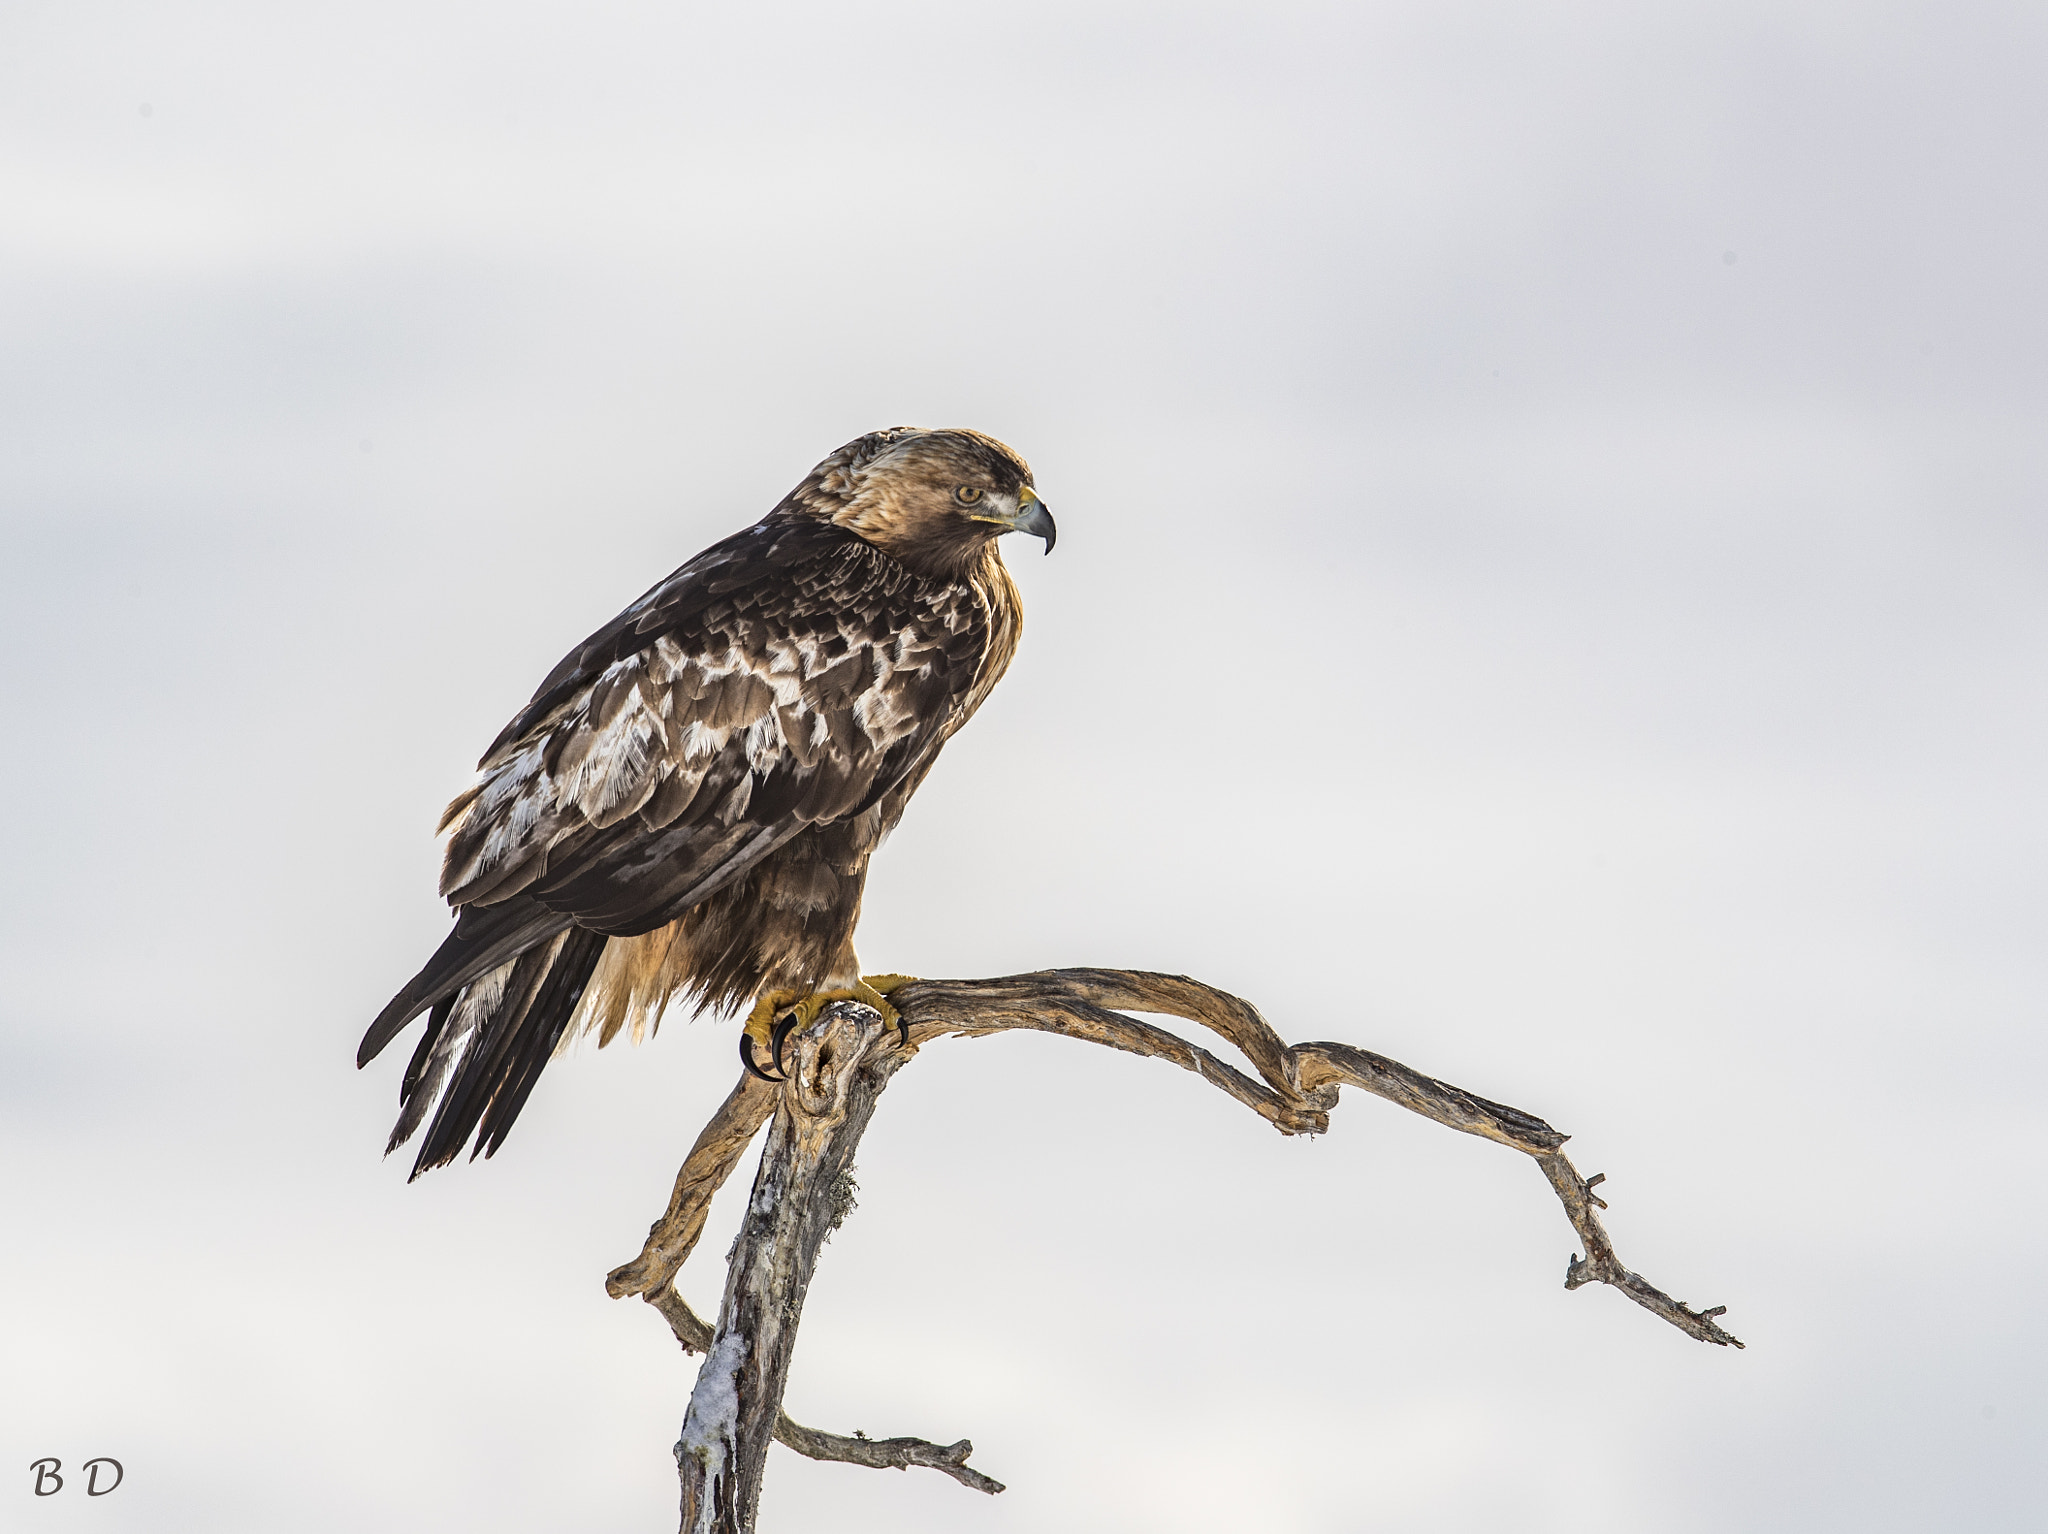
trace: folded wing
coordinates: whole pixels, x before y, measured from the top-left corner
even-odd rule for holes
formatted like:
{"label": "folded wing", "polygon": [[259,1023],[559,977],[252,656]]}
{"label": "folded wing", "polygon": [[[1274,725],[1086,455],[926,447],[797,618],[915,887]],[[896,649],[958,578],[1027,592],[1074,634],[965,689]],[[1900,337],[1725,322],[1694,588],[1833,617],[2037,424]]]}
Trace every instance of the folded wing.
{"label": "folded wing", "polygon": [[987,648],[986,615],[969,592],[930,586],[860,540],[826,524],[768,521],[724,541],[680,569],[565,658],[481,760],[477,782],[448,807],[442,891],[461,914],[455,934],[370,1028],[358,1057],[367,1062],[411,1019],[517,956],[572,929],[610,936],[640,935],[674,919],[806,827],[865,813],[930,761],[972,689]]}

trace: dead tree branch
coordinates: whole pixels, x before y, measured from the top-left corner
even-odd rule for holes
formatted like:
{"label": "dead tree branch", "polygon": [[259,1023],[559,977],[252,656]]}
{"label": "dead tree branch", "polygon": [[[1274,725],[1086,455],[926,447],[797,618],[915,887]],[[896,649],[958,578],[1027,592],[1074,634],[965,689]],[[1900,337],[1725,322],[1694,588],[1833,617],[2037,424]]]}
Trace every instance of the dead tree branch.
{"label": "dead tree branch", "polygon": [[[768,1443],[773,1437],[809,1456],[894,1469],[922,1465],[941,1470],[970,1487],[993,1493],[1002,1485],[966,1467],[971,1441],[943,1447],[917,1439],[851,1440],[797,1425],[780,1408],[803,1304],[820,1249],[851,1206],[853,1154],[889,1078],[911,1057],[875,1012],[843,1003],[828,1010],[790,1041],[790,1071],[780,1093],[745,1218],[730,1261],[725,1295],[675,1451],[682,1482],[682,1525],[687,1534],[740,1534],[753,1528]],[[671,1200],[679,1224],[695,1219],[692,1244],[703,1222],[692,1199]],[[676,1329],[676,1310],[696,1321],[680,1302],[662,1306]],[[722,1154],[705,1158],[714,1171],[732,1160]],[[664,1231],[658,1222],[649,1245]]]}
{"label": "dead tree branch", "polygon": [[[1341,1085],[1359,1088],[1453,1129],[1489,1139],[1533,1157],[1551,1183],[1587,1255],[1570,1259],[1565,1284],[1571,1290],[1591,1282],[1608,1283],[1697,1340],[1740,1348],[1744,1345],[1714,1322],[1725,1306],[1697,1313],[1622,1265],[1595,1211],[1606,1203],[1590,1191],[1605,1178],[1582,1179],[1560,1148],[1570,1138],[1533,1115],[1486,1099],[1355,1046],[1320,1041],[1288,1047],[1251,1003],[1180,976],[1131,971],[1068,969],[986,980],[919,982],[891,996],[910,1024],[913,1045],[947,1034],[978,1036],[1017,1027],[1054,1032],[1172,1061],[1202,1076],[1289,1134],[1325,1132]],[[1257,1083],[1184,1039],[1111,1009],[1167,1014],[1200,1023],[1223,1035],[1254,1064],[1264,1081]]]}
{"label": "dead tree branch", "polygon": [[[1003,1486],[965,1465],[973,1444],[840,1437],[795,1424],[780,1408],[801,1307],[822,1244],[844,1213],[853,1152],[887,1080],[923,1045],[944,1035],[981,1036],[1019,1028],[1055,1033],[1173,1062],[1206,1080],[1288,1134],[1324,1132],[1342,1086],[1354,1086],[1458,1131],[1489,1139],[1533,1158],[1555,1191],[1586,1254],[1569,1259],[1565,1288],[1605,1282],[1697,1340],[1740,1349],[1744,1345],[1715,1323],[1726,1307],[1695,1312],[1622,1265],[1596,1212],[1607,1205],[1593,1191],[1605,1174],[1583,1179],[1560,1149],[1568,1137],[1529,1113],[1493,1102],[1355,1046],[1324,1041],[1287,1045],[1250,1003],[1184,977],[1133,971],[1067,969],[985,980],[915,982],[891,994],[907,1028],[907,1046],[864,1006],[837,1003],[793,1039],[790,1080],[778,1087],[744,1076],[700,1135],[639,1257],[609,1274],[606,1287],[615,1298],[637,1293],[663,1313],[684,1349],[706,1354],[676,1453],[684,1484],[684,1531],[751,1531],[769,1437],[811,1457],[886,1468],[929,1467],[991,1494]],[[715,1330],[692,1312],[671,1285],[702,1233],[708,1206],[755,1132],[773,1116]],[[1220,1034],[1251,1063],[1256,1079],[1168,1030],[1126,1014],[1133,1011],[1185,1018]]]}
{"label": "dead tree branch", "polygon": [[[967,1486],[993,1495],[1006,1489],[1003,1484],[964,1464],[973,1451],[973,1442],[964,1439],[945,1447],[913,1436],[874,1440],[858,1432],[851,1438],[800,1425],[778,1407],[773,1435],[774,1440],[813,1460],[858,1464],[873,1468],[933,1468]],[[644,1297],[666,1317],[677,1340],[686,1353],[705,1354],[711,1350],[714,1328],[697,1315],[671,1285],[666,1284]]]}

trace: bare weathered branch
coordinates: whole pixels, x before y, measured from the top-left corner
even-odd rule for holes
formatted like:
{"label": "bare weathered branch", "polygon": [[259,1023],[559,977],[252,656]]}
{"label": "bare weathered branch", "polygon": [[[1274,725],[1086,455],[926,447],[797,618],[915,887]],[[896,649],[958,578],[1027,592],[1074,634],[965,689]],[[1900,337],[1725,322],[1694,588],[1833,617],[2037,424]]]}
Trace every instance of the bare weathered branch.
{"label": "bare weathered branch", "polygon": [[791,1420],[786,1413],[778,1413],[775,1439],[810,1459],[858,1464],[872,1468],[930,1468],[948,1475],[964,1486],[992,1495],[1005,1491],[1005,1486],[964,1463],[973,1452],[973,1442],[964,1439],[945,1447],[917,1438],[870,1439],[863,1436],[845,1437],[807,1428]]}
{"label": "bare weathered branch", "polygon": [[[964,1439],[945,1447],[913,1436],[874,1440],[858,1432],[850,1438],[803,1426],[778,1409],[773,1439],[813,1460],[850,1463],[876,1468],[932,1468],[971,1488],[995,1495],[1006,1487],[964,1463],[974,1450],[972,1442]],[[671,1286],[646,1298],[667,1318],[683,1351],[699,1355],[709,1352],[713,1337],[712,1325],[698,1316]]]}
{"label": "bare weathered branch", "polygon": [[[1586,1251],[1567,1268],[1567,1289],[1598,1281],[1620,1288],[1630,1298],[1698,1340],[1740,1348],[1744,1345],[1713,1321],[1726,1307],[1696,1313],[1623,1266],[1593,1209],[1599,1202],[1559,1148],[1570,1138],[1533,1115],[1486,1099],[1355,1046],[1323,1041],[1287,1047],[1251,1004],[1186,977],[1080,968],[982,980],[917,982],[891,994],[918,1043],[950,1033],[975,1037],[1018,1027],[1054,1032],[1172,1061],[1205,1078],[1289,1134],[1324,1132],[1340,1086],[1355,1086],[1448,1127],[1495,1141],[1533,1157],[1549,1179]],[[1164,1029],[1123,1017],[1110,1007],[1165,1013],[1203,1023],[1237,1044],[1265,1078],[1263,1085]]]}
{"label": "bare weathered branch", "polygon": [[[890,996],[909,1024],[913,1045],[947,1034],[974,1036],[1018,1028],[1057,1033],[1176,1063],[1215,1085],[1289,1134],[1324,1132],[1334,1094],[1304,1096],[1297,1086],[1287,1049],[1250,1004],[1182,977],[1089,969],[1049,971],[985,980],[915,982]],[[1123,1015],[1104,996],[1129,1009],[1189,1017],[1213,1027],[1241,1048],[1266,1077],[1264,1085],[1172,1032]]]}
{"label": "bare weathered branch", "polygon": [[1622,1265],[1594,1209],[1606,1205],[1590,1190],[1604,1179],[1604,1173],[1583,1181],[1560,1148],[1569,1137],[1521,1110],[1491,1102],[1367,1051],[1336,1043],[1309,1043],[1295,1047],[1305,1086],[1336,1081],[1366,1090],[1449,1127],[1496,1141],[1532,1156],[1554,1188],[1588,1255],[1570,1259],[1565,1284],[1569,1291],[1596,1280],[1619,1288],[1632,1299],[1698,1340],[1741,1348],[1745,1345],[1713,1322],[1726,1307],[1696,1313]]}
{"label": "bare weathered branch", "polygon": [[631,1294],[652,1295],[667,1288],[699,1240],[713,1195],[725,1183],[746,1147],[774,1109],[777,1094],[771,1084],[744,1073],[702,1131],[677,1176],[669,1206],[653,1225],[640,1255],[607,1275],[607,1291],[616,1299]]}
{"label": "bare weathered branch", "polygon": [[686,1353],[700,1355],[709,1351],[713,1334],[711,1324],[698,1316],[678,1292],[671,1286],[645,1297],[668,1321],[679,1344]]}
{"label": "bare weathered branch", "polygon": [[1553,1151],[1569,1138],[1533,1115],[1479,1097],[1379,1055],[1341,1043],[1306,1043],[1295,1048],[1303,1081],[1319,1087],[1331,1083],[1354,1086],[1442,1124],[1537,1156]]}
{"label": "bare weathered branch", "polygon": [[[1132,971],[1072,969],[970,981],[918,981],[891,992],[906,1028],[905,1044],[864,1006],[837,1003],[793,1039],[796,1067],[780,1087],[744,1076],[699,1137],[638,1259],[613,1271],[606,1285],[615,1298],[637,1293],[663,1313],[684,1349],[706,1354],[676,1454],[684,1485],[684,1531],[750,1531],[769,1437],[809,1457],[886,1468],[928,1467],[987,1493],[1004,1487],[965,1464],[973,1445],[833,1435],[795,1423],[779,1407],[804,1298],[821,1244],[842,1215],[853,1150],[888,1079],[922,1045],[944,1035],[981,1036],[1013,1029],[1044,1030],[1171,1062],[1190,1070],[1289,1134],[1324,1132],[1343,1085],[1359,1088],[1450,1128],[1488,1139],[1532,1157],[1548,1178],[1586,1252],[1570,1260],[1565,1288],[1604,1282],[1699,1341],[1743,1347],[1714,1321],[1726,1307],[1694,1312],[1622,1265],[1595,1210],[1606,1206],[1561,1150],[1568,1137],[1532,1114],[1489,1100],[1352,1045],[1327,1041],[1288,1046],[1250,1003],[1185,977]],[[715,1329],[693,1313],[671,1284],[702,1233],[709,1204],[755,1133],[773,1117]],[[1241,1050],[1257,1079],[1166,1029],[1126,1014],[1133,1011],[1181,1017],[1210,1028]]]}
{"label": "bare weathered branch", "polygon": [[[790,1039],[791,1070],[781,1086],[747,1210],[731,1257],[719,1321],[710,1338],[675,1453],[682,1481],[682,1528],[686,1534],[747,1534],[753,1527],[767,1445],[774,1437],[809,1455],[883,1468],[927,1465],[987,1493],[1002,1485],[964,1466],[973,1444],[966,1440],[944,1447],[913,1439],[873,1441],[822,1433],[791,1422],[780,1409],[803,1303],[821,1246],[846,1212],[854,1150],[890,1077],[911,1057],[877,1013],[841,1002]],[[659,1302],[677,1330],[678,1313],[695,1321],[685,1304]]]}
{"label": "bare weathered branch", "polygon": [[1746,1345],[1716,1324],[1714,1320],[1728,1308],[1720,1305],[1698,1313],[1664,1293],[1621,1264],[1594,1209],[1607,1207],[1591,1190],[1605,1180],[1604,1172],[1582,1180],[1569,1160],[1559,1152],[1534,1157],[1559,1196],[1588,1255],[1569,1259],[1565,1287],[1570,1291],[1590,1282],[1602,1282],[1618,1288],[1632,1300],[1699,1340],[1740,1349]]}

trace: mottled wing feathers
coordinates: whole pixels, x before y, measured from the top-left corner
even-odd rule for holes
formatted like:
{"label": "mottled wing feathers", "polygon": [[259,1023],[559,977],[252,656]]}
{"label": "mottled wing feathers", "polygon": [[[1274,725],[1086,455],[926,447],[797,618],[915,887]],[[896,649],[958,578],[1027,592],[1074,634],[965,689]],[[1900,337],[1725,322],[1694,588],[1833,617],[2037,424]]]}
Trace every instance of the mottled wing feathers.
{"label": "mottled wing feathers", "polygon": [[455,931],[366,1033],[358,1060],[372,1059],[410,1019],[431,1008],[427,1030],[405,1074],[393,1147],[426,1128],[414,1174],[449,1161],[473,1138],[484,1155],[501,1142],[589,986],[610,937],[644,934],[673,920],[810,826],[861,815],[927,766],[973,689],[987,652],[987,604],[968,589],[930,584],[853,536],[825,524],[772,518],[694,559],[569,655],[483,758],[477,782],[448,807],[442,891],[460,911]]}
{"label": "mottled wing feathers", "polygon": [[[451,1160],[467,1143],[486,1156],[502,1141],[550,1056],[580,1015],[604,1037],[684,994],[702,1005],[732,1005],[767,988],[853,972],[852,933],[869,855],[950,737],[1006,668],[1017,639],[1017,597],[993,540],[1012,526],[1052,540],[1049,515],[1022,510],[1030,473],[1007,448],[974,432],[900,429],[866,436],[828,456],[767,519],[695,557],[565,656],[483,756],[475,783],[447,808],[442,891],[459,912],[453,934],[371,1025],[358,1056],[365,1063],[423,1011],[428,1024],[403,1078],[393,1148],[424,1130],[416,1173]],[[979,515],[980,494],[1002,514]]]}
{"label": "mottled wing feathers", "polygon": [[481,762],[478,783],[450,806],[442,889],[455,905],[491,906],[522,894],[584,926],[620,936],[640,933],[666,922],[806,826],[861,813],[937,747],[987,652],[986,607],[963,587],[936,588],[846,532],[805,519],[771,519],[714,547],[664,581],[565,659]]}

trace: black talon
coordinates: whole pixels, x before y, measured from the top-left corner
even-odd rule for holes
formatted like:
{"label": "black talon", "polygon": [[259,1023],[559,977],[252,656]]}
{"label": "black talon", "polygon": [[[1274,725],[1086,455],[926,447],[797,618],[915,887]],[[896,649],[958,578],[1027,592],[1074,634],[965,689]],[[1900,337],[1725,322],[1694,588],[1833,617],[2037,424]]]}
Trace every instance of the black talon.
{"label": "black talon", "polygon": [[798,1023],[798,1013],[792,1012],[787,1014],[773,1026],[771,1037],[771,1048],[772,1062],[781,1079],[787,1079],[782,1062],[782,1054],[785,1042]]}
{"label": "black talon", "polygon": [[898,1015],[898,1024],[901,1046],[907,1049],[910,1042],[909,1027],[907,1020],[899,1010]]}
{"label": "black talon", "polygon": [[740,1055],[746,1071],[764,1081],[773,1084],[780,1084],[786,1077],[778,1075],[770,1075],[759,1066],[754,1055],[754,1041],[751,1035],[743,1032],[739,1042]]}

